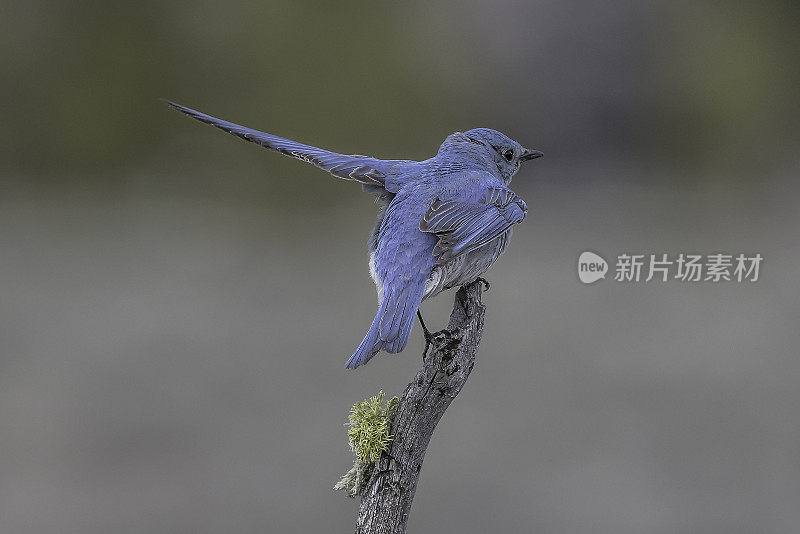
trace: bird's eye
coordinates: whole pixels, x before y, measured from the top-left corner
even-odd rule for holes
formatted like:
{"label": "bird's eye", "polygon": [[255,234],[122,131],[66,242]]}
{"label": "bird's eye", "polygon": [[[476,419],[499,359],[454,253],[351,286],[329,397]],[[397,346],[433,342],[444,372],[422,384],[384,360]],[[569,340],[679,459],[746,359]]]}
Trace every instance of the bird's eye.
{"label": "bird's eye", "polygon": [[514,156],[513,150],[509,149],[508,149],[502,153],[503,157],[507,160],[506,161],[510,162],[513,160],[513,156]]}

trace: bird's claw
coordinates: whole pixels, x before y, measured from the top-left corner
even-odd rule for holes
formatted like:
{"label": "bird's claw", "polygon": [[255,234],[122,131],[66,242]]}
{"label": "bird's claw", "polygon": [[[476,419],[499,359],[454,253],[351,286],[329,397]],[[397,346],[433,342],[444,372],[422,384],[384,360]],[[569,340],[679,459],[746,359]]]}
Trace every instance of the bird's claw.
{"label": "bird's claw", "polygon": [[481,283],[484,287],[484,291],[488,291],[490,287],[490,284],[485,278],[479,277],[474,281]]}
{"label": "bird's claw", "polygon": [[426,329],[424,331],[425,347],[422,354],[422,359],[424,363],[427,353],[430,347],[433,342],[433,335]]}
{"label": "bird's claw", "polygon": [[425,337],[426,345],[423,354],[423,361],[425,361],[428,351],[431,345],[434,345],[437,350],[451,348],[461,340],[460,334],[456,331],[452,331],[444,328],[443,330],[432,333],[429,332]]}
{"label": "bird's claw", "polygon": [[422,317],[421,313],[418,308],[417,314],[420,324],[422,328],[425,341],[425,346],[424,350],[422,354],[422,359],[424,363],[430,346],[433,342],[434,338],[434,334],[431,333],[426,326]]}
{"label": "bird's claw", "polygon": [[447,329],[443,329],[443,330],[436,332],[432,334],[432,342],[436,344],[443,344],[454,337],[454,333]]}

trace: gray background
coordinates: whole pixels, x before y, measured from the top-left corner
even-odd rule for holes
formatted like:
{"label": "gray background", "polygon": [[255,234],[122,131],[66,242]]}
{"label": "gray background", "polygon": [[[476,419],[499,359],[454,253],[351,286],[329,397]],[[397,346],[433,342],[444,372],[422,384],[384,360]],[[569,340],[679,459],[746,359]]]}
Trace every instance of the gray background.
{"label": "gray background", "polygon": [[[4,102],[0,175],[0,532],[17,533],[194,532],[344,532],[352,530],[358,503],[329,489],[352,462],[343,427],[351,403],[381,390],[398,395],[417,369],[423,342],[417,327],[401,355],[382,355],[354,373],[342,369],[375,313],[375,292],[367,272],[365,244],[376,208],[358,187],[181,117],[156,100],[163,96],[236,122],[344,152],[421,159],[431,156],[446,133],[478,126],[494,127],[547,155],[523,168],[513,185],[531,209],[501,261],[490,270],[485,337],[472,378],[440,424],[430,446],[409,524],[413,532],[670,533],[795,533],[800,527],[800,406],[798,239],[800,85],[798,11],[793,2],[417,2],[391,8],[380,3],[204,2],[68,3],[44,1],[7,4],[0,34],[0,95]],[[575,259],[586,248],[612,259],[622,252],[762,253],[765,260],[757,283],[578,283]],[[423,306],[430,326],[443,328],[453,299],[449,292]]]}

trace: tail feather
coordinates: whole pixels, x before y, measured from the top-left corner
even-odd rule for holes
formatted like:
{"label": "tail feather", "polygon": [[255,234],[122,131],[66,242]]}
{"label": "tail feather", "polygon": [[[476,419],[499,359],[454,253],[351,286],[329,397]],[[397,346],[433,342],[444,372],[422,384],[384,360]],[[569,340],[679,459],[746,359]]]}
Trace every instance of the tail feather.
{"label": "tail feather", "polygon": [[345,367],[350,369],[354,369],[368,362],[380,349],[383,343],[379,336],[380,324],[388,303],[388,299],[384,298],[381,303],[370,327],[364,338],[354,353],[347,361]]}
{"label": "tail feather", "polygon": [[391,342],[385,345],[385,350],[390,353],[397,353],[403,351],[407,344],[414,323],[414,319],[420,303],[418,303],[409,313],[404,313],[403,318],[399,327],[399,332],[397,337]]}
{"label": "tail feather", "polygon": [[347,361],[345,367],[349,369],[354,369],[366,363],[380,350],[382,342],[377,337],[375,334],[375,330],[371,328],[354,353]]}
{"label": "tail feather", "polygon": [[412,282],[398,290],[389,290],[385,292],[384,297],[368,332],[355,352],[348,360],[345,367],[353,369],[368,362],[379,351],[383,349],[391,353],[401,352],[406,347],[413,325],[413,321],[422,299],[424,284]]}
{"label": "tail feather", "polygon": [[208,115],[176,103],[164,100],[169,106],[199,121],[216,127],[224,131],[261,146],[301,160],[312,164],[342,179],[354,180],[371,187],[374,191],[379,191],[384,188],[390,192],[397,192],[400,184],[392,183],[387,187],[385,182],[388,163],[379,159],[362,156],[340,154],[253,129]]}

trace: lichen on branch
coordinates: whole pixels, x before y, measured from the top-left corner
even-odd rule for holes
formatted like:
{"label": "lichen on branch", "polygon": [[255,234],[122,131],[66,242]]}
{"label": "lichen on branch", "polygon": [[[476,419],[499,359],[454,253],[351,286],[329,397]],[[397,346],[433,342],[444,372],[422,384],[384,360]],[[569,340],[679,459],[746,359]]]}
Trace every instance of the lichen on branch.
{"label": "lichen on branch", "polygon": [[332,489],[337,490],[348,489],[348,495],[353,498],[360,494],[369,478],[374,462],[378,460],[383,452],[387,451],[392,439],[389,430],[392,415],[400,400],[396,396],[387,401],[384,400],[385,394],[382,390],[377,395],[355,403],[350,411],[347,432],[350,446],[355,455],[354,465]]}

